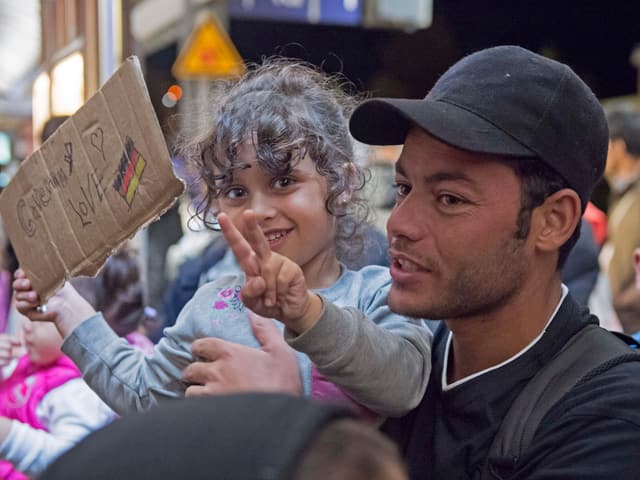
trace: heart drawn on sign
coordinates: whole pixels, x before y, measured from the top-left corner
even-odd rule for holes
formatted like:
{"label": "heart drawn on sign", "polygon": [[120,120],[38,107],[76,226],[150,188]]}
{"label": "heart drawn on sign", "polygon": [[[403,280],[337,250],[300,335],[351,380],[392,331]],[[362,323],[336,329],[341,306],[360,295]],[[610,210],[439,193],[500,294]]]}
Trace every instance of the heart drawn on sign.
{"label": "heart drawn on sign", "polygon": [[93,147],[101,153],[104,154],[103,150],[104,140],[104,133],[102,128],[98,126],[91,134],[90,140]]}

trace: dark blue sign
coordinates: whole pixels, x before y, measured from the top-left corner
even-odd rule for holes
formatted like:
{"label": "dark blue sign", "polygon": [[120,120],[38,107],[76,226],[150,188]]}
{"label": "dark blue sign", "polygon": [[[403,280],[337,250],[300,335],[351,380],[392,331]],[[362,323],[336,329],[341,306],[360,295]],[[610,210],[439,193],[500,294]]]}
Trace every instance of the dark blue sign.
{"label": "dark blue sign", "polygon": [[248,18],[313,23],[348,25],[360,25],[362,17],[362,6],[363,0],[228,0],[228,13],[231,18]]}

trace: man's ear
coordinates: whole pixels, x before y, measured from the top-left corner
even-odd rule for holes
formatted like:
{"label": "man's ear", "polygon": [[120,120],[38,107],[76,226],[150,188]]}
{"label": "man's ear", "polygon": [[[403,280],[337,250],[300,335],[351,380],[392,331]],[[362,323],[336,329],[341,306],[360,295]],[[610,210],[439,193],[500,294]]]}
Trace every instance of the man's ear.
{"label": "man's ear", "polygon": [[581,203],[577,193],[573,190],[568,188],[564,188],[547,197],[543,204],[535,209],[532,216],[532,229],[535,236],[535,244],[538,249],[545,252],[557,251],[571,236],[576,228],[581,219]]}
{"label": "man's ear", "polygon": [[636,282],[636,287],[640,292],[640,248],[638,248],[634,250],[633,258],[635,270]]}

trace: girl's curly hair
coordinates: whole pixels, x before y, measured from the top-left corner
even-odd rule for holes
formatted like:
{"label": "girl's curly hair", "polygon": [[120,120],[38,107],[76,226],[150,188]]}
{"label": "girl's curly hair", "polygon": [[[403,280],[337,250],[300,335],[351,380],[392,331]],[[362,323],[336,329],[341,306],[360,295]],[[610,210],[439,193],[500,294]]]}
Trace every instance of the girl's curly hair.
{"label": "girl's curly hair", "polygon": [[203,194],[194,213],[210,228],[215,227],[216,199],[232,180],[234,169],[242,166],[237,157],[239,146],[250,141],[255,150],[258,164],[273,176],[287,175],[296,164],[307,155],[312,159],[319,174],[326,177],[328,189],[325,205],[327,211],[337,218],[336,251],[339,258],[345,258],[362,246],[361,229],[369,219],[369,206],[362,193],[368,173],[354,162],[354,142],[349,132],[348,119],[357,102],[356,97],[346,92],[347,82],[339,75],[327,75],[314,66],[302,62],[279,58],[267,58],[260,64],[250,65],[247,72],[241,78],[223,82],[215,86],[199,124],[205,127],[202,131],[179,138],[176,143],[177,152],[196,172],[196,181],[201,182]]}

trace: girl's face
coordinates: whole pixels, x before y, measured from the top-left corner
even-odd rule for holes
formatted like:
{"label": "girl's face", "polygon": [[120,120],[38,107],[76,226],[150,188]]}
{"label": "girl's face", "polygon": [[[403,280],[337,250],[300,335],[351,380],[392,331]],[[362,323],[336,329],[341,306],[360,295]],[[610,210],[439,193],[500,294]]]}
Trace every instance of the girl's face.
{"label": "girl's face", "polygon": [[316,171],[315,164],[308,156],[296,164],[288,176],[274,177],[261,168],[257,163],[253,147],[246,145],[239,148],[238,159],[249,167],[234,170],[232,183],[218,196],[218,206],[220,211],[228,214],[233,222],[242,229],[241,213],[250,208],[258,215],[259,223],[272,250],[293,260],[303,269],[308,288],[318,288],[331,285],[339,274],[339,264],[335,254],[335,236],[336,232],[335,219],[325,208],[325,200],[327,196],[327,179]]}
{"label": "girl's face", "polygon": [[63,354],[60,349],[63,340],[53,323],[47,322],[31,322],[29,319],[22,322],[23,337],[26,350],[32,362],[38,365],[47,365],[53,362]]}

